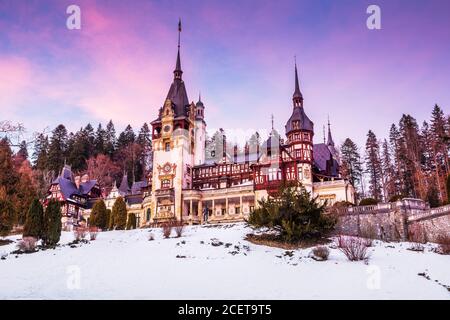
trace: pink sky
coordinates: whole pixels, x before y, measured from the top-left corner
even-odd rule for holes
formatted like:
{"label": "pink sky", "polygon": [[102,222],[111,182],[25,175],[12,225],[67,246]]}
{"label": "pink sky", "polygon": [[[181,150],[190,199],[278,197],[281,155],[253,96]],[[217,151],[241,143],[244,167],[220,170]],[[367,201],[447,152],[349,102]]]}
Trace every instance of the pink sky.
{"label": "pink sky", "polygon": [[[177,21],[180,16],[183,22],[182,43],[182,66],[189,99],[196,101],[200,90],[206,107],[206,118],[210,131],[223,126],[233,136],[240,132],[248,135],[255,130],[269,129],[271,113],[275,115],[275,126],[284,134],[284,124],[292,110],[291,98],[293,91],[293,55],[297,56],[302,91],[305,98],[305,110],[316,126],[315,142],[322,141],[322,127],[330,115],[335,141],[339,143],[349,136],[362,146],[368,129],[372,129],[380,138],[386,136],[391,123],[397,122],[403,113],[411,113],[421,122],[429,117],[433,104],[438,103],[447,113],[450,100],[450,26],[448,1],[377,1],[382,11],[382,30],[367,30],[366,23],[368,1],[132,1],[24,1],[2,0],[0,8],[0,118],[22,122],[30,132],[63,123],[72,131],[90,122],[94,125],[113,120],[119,132],[129,122],[136,131],[143,123],[152,121],[163,103],[172,79],[176,55]],[[66,8],[70,4],[79,4],[82,14],[82,30],[68,30],[65,26]]]}

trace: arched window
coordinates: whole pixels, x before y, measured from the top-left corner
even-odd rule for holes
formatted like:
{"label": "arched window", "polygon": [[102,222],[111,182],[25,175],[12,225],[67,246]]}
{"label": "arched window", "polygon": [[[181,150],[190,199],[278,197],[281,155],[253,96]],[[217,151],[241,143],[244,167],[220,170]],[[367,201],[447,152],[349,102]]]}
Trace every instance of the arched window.
{"label": "arched window", "polygon": [[146,221],[149,221],[151,216],[151,210],[149,207],[146,212]]}

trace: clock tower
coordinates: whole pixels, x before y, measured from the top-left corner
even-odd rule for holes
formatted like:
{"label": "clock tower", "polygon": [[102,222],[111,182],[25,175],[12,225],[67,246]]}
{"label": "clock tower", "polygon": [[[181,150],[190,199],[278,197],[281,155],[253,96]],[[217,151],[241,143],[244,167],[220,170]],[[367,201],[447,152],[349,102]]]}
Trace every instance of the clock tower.
{"label": "clock tower", "polygon": [[196,113],[196,106],[193,102],[189,103],[185,86],[182,76],[180,53],[180,43],[181,21],[179,26],[178,49],[173,81],[163,105],[160,109],[158,118],[152,122],[153,170],[152,174],[151,221],[158,222],[170,221],[174,219],[181,220],[183,211],[182,190],[192,188],[192,168],[194,164]]}

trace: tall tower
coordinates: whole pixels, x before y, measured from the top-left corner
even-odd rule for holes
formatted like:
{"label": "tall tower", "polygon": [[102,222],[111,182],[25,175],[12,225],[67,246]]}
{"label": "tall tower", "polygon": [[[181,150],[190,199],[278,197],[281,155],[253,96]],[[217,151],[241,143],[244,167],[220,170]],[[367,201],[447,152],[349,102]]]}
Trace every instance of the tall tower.
{"label": "tall tower", "polygon": [[288,149],[291,155],[295,160],[297,164],[297,170],[296,175],[299,182],[301,182],[308,191],[312,192],[312,180],[313,150],[313,138],[314,132],[313,123],[305,113],[303,103],[303,96],[300,90],[297,67],[295,62],[295,87],[292,100],[293,102],[293,109],[292,114],[285,126]]}
{"label": "tall tower", "polygon": [[178,25],[178,49],[173,81],[163,105],[160,109],[158,118],[152,122],[153,169],[152,184],[152,204],[151,221],[164,221],[176,218],[180,220],[185,209],[182,200],[182,190],[192,188],[192,167],[194,163],[195,137],[195,103],[189,103],[185,86],[182,76],[183,72],[181,68],[180,45],[181,20]]}
{"label": "tall tower", "polygon": [[206,123],[204,119],[204,105],[201,100],[201,96],[199,93],[199,99],[196,104],[195,117],[195,140],[194,161],[194,165],[200,165],[205,163],[205,153],[206,131]]}

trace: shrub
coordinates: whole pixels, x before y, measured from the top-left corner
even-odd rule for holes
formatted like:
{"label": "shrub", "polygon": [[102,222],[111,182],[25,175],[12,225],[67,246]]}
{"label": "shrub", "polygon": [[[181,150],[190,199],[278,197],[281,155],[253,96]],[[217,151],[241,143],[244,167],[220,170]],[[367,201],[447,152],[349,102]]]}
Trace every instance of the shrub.
{"label": "shrub", "polygon": [[107,222],[108,220],[107,229],[109,230],[113,230],[114,228],[114,221],[111,209],[107,209]]}
{"label": "shrub", "polygon": [[169,238],[171,234],[172,230],[172,224],[167,222],[162,225],[163,235],[164,238]]}
{"label": "shrub", "polygon": [[369,259],[368,258],[367,246],[364,239],[358,237],[338,235],[337,240],[337,245],[338,249],[344,253],[347,258],[351,261],[357,261]]}
{"label": "shrub", "polygon": [[88,229],[84,227],[80,226],[75,228],[74,229],[74,236],[76,241],[81,241],[81,240],[86,238],[88,231]]}
{"label": "shrub", "polygon": [[328,260],[329,255],[329,251],[328,247],[324,246],[318,246],[312,249],[313,256],[313,259],[322,261],[327,260]]}
{"label": "shrub", "polygon": [[439,253],[448,255],[449,253],[450,255],[450,235],[448,234],[442,234],[437,237],[437,242],[439,245],[439,249],[438,247]]}
{"label": "shrub", "polygon": [[249,224],[255,227],[266,227],[271,231],[277,231],[283,240],[287,242],[294,242],[305,239],[319,238],[324,234],[332,230],[336,223],[336,218],[332,215],[325,215],[324,213],[326,204],[320,205],[317,200],[317,197],[312,197],[301,184],[293,185],[285,185],[281,186],[276,196],[268,199],[259,201],[259,207],[250,214],[248,221]]}
{"label": "shrub", "polygon": [[23,237],[23,238],[17,245],[18,249],[23,252],[30,253],[30,252],[34,252],[36,248],[37,238],[28,236],[27,237]]}
{"label": "shrub", "polygon": [[177,237],[181,237],[183,233],[184,227],[184,223],[181,221],[175,221],[173,225],[175,230],[176,234]]}
{"label": "shrub", "polygon": [[109,221],[108,214],[105,203],[102,199],[100,199],[95,202],[91,212],[90,219],[90,226],[94,226],[99,228],[101,229],[105,229],[108,227]]}
{"label": "shrub", "polygon": [[91,226],[89,229],[89,234],[91,242],[92,241],[96,240],[99,230],[99,229],[100,228]]}
{"label": "shrub", "polygon": [[126,227],[127,218],[127,214],[126,205],[124,200],[122,197],[118,197],[115,202],[112,209],[113,223],[114,229],[119,230],[124,230]]}
{"label": "shrub", "polygon": [[136,229],[136,215],[134,213],[130,213],[128,216],[128,218],[126,228],[127,230]]}
{"label": "shrub", "polygon": [[42,205],[38,199],[34,199],[31,204],[28,210],[25,221],[23,236],[26,237],[33,237],[39,239],[42,237],[44,225],[44,210]]}
{"label": "shrub", "polygon": [[378,203],[378,201],[376,199],[372,198],[366,198],[362,199],[359,203],[360,206],[373,205],[377,205]]}
{"label": "shrub", "polygon": [[376,227],[372,224],[368,223],[366,223],[362,225],[360,229],[360,237],[364,238],[365,244],[367,247],[371,247],[373,244],[373,240],[377,239],[377,231]]}
{"label": "shrub", "polygon": [[150,233],[148,237],[149,242],[150,241],[153,241],[154,239],[154,234],[152,233]]}
{"label": "shrub", "polygon": [[44,215],[44,232],[42,237],[43,243],[46,247],[54,246],[58,243],[60,239],[62,226],[61,221],[61,214],[60,203],[56,200],[51,199],[47,205]]}

